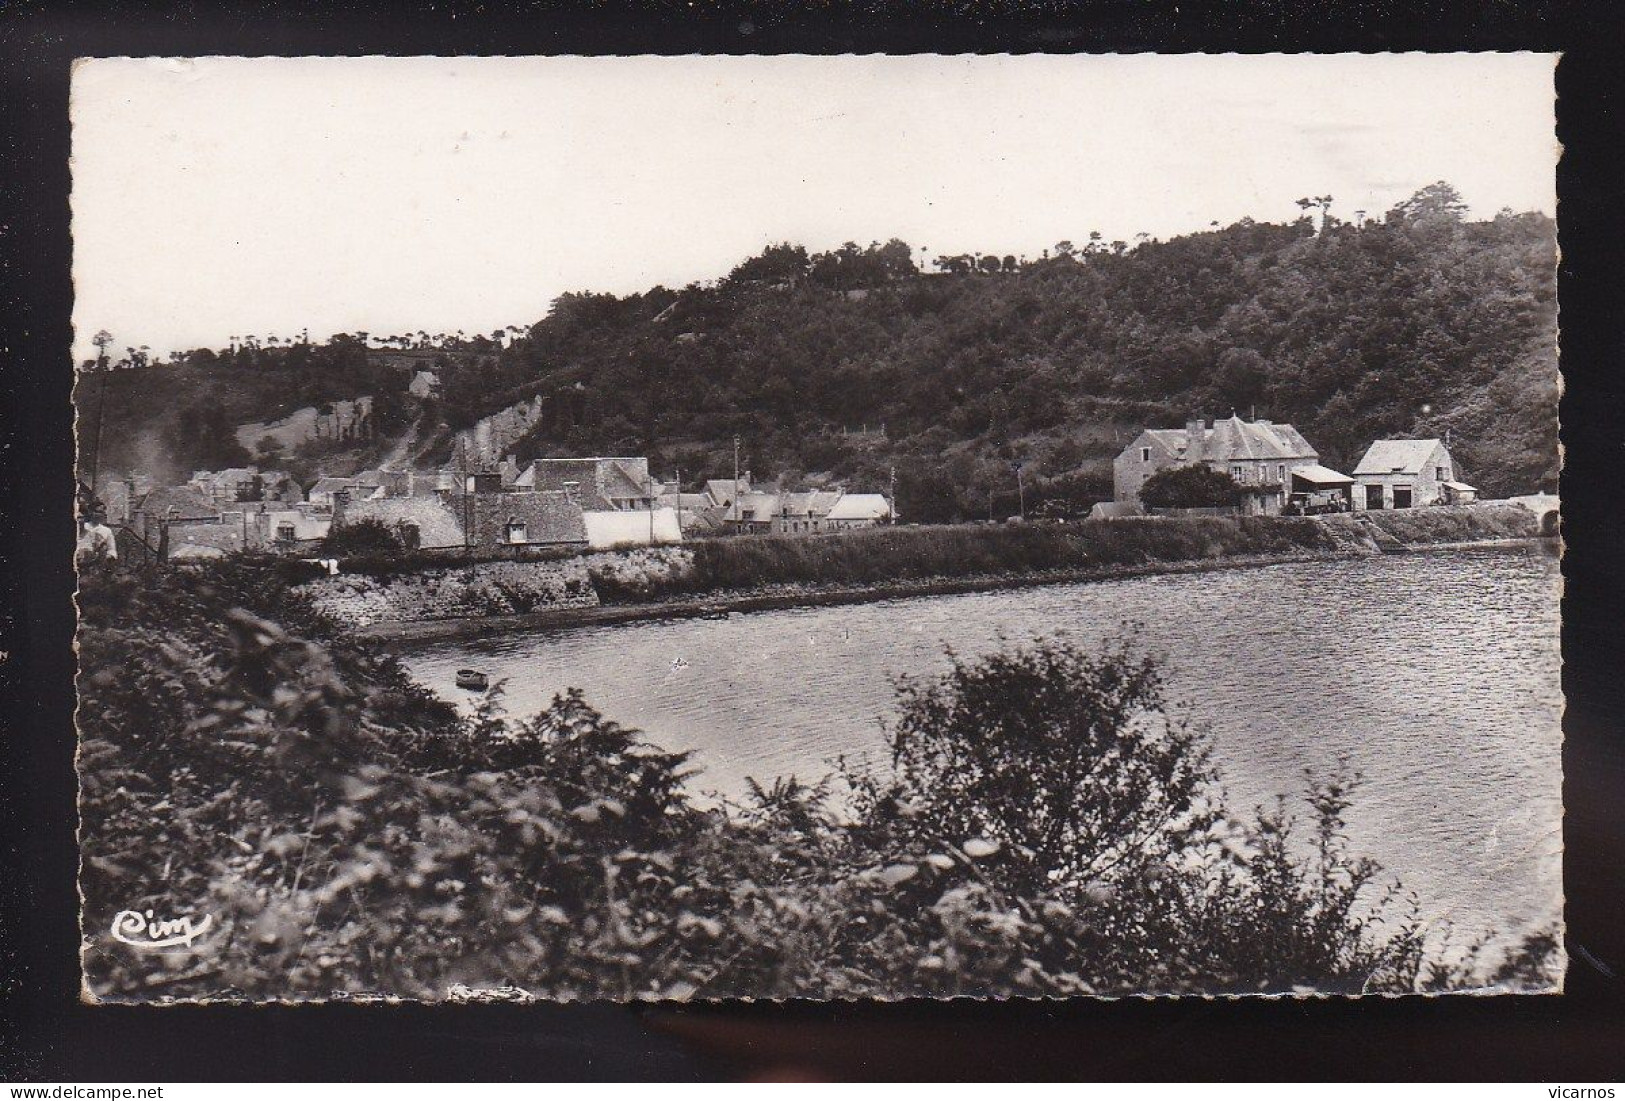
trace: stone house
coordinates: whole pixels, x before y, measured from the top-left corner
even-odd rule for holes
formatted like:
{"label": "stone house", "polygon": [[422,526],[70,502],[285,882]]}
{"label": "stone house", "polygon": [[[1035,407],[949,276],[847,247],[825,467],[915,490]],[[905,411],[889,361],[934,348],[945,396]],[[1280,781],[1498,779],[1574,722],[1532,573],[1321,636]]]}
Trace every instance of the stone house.
{"label": "stone house", "polygon": [[1477,498],[1477,489],[1461,480],[1455,462],[1443,441],[1436,439],[1394,439],[1376,441],[1368,449],[1353,472],[1355,481],[1354,502],[1356,508],[1372,510],[1412,508],[1440,504],[1467,503]]}
{"label": "stone house", "polygon": [[219,471],[196,471],[186,485],[222,508],[244,502],[267,501],[292,504],[304,501],[305,496],[299,484],[285,472],[249,466],[241,468],[229,468]]}
{"label": "stone house", "polygon": [[1293,467],[1318,467],[1319,455],[1293,426],[1261,419],[1250,422],[1234,415],[1207,425],[1202,418],[1191,419],[1183,429],[1145,429],[1113,461],[1114,501],[1140,505],[1140,490],[1153,474],[1172,467],[1202,464],[1229,476],[1242,488],[1241,512],[1248,514],[1277,515],[1284,509],[1290,489]]}
{"label": "stone house", "polygon": [[877,493],[842,494],[825,517],[825,530],[845,530],[875,526],[895,519],[891,505],[885,495]]}
{"label": "stone house", "polygon": [[593,457],[586,458],[538,459],[514,480],[513,489],[570,494],[587,511],[647,511],[652,505],[661,488],[651,479],[647,457]]}
{"label": "stone house", "polygon": [[460,521],[471,546],[585,547],[589,542],[582,504],[563,491],[511,490],[455,494],[447,497],[446,504]]}

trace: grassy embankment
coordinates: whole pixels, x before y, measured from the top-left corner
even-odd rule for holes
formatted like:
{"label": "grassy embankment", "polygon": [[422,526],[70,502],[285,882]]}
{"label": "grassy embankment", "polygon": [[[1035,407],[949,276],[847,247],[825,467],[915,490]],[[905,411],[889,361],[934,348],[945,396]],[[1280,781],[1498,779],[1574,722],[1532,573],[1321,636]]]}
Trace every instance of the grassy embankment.
{"label": "grassy embankment", "polygon": [[[606,604],[632,604],[710,594],[759,591],[789,586],[860,587],[971,579],[1014,579],[1062,575],[1112,575],[1116,572],[1192,565],[1377,553],[1377,542],[1362,520],[1344,515],[1328,519],[1272,517],[1164,519],[1143,518],[1061,524],[879,528],[818,537],[717,539],[693,542],[691,566],[629,579],[594,569],[593,584]],[[1479,506],[1374,514],[1370,524],[1407,545],[1500,540],[1538,535],[1538,524],[1532,514],[1516,505]]]}

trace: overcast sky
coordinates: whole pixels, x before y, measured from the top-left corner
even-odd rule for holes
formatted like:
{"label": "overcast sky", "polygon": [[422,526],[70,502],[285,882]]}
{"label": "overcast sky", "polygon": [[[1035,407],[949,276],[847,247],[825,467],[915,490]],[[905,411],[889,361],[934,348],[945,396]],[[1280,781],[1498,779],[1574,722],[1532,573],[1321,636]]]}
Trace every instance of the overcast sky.
{"label": "overcast sky", "polygon": [[81,63],[72,83],[76,360],[91,355],[90,334],[109,328],[118,348],[222,346],[231,334],[480,331],[537,321],[564,290],[627,292],[718,277],[767,244],[788,239],[815,251],[896,236],[936,254],[975,251],[1036,255],[1060,239],[1164,237],[1238,219],[1291,220],[1298,196],[1333,194],[1333,214],[1381,213],[1431,181],[1449,179],[1482,217],[1504,207],[1555,213],[1552,60],[1546,55],[1200,56],[99,60]]}

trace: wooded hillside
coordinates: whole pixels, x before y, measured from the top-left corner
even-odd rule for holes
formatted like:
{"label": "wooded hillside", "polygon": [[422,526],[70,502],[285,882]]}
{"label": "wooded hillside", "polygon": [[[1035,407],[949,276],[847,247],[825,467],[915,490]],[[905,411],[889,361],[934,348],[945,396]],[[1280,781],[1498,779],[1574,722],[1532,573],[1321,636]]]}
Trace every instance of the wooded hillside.
{"label": "wooded hillside", "polygon": [[[1255,415],[1296,424],[1332,466],[1348,469],[1374,437],[1452,435],[1452,449],[1467,477],[1491,496],[1556,487],[1555,225],[1544,215],[1511,213],[1473,223],[1452,187],[1436,183],[1386,214],[1357,226],[1325,214],[1284,225],[1248,221],[1166,241],[1060,243],[1041,259],[978,255],[937,258],[933,274],[918,271],[909,245],[897,241],[812,255],[794,244],[773,247],[713,284],[630,295],[566,294],[524,336],[448,367],[435,417],[456,428],[521,396],[547,395],[545,419],[521,447],[521,458],[545,454],[647,454],[663,478],[680,466],[686,482],[731,473],[734,436],[755,474],[832,475],[869,487],[883,487],[894,464],[904,519],[948,520],[1014,512],[1014,462],[1023,462],[1029,505],[1068,511],[1109,495],[1110,459],[1144,426],[1179,427],[1191,415]],[[194,382],[182,406],[208,389]]]}

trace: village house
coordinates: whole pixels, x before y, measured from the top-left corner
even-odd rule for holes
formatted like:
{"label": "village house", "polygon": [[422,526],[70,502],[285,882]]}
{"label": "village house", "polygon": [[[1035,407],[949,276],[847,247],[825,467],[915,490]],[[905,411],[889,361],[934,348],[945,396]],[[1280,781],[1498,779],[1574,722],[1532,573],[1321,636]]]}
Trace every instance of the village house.
{"label": "village house", "polygon": [[284,507],[268,506],[261,504],[259,511],[249,513],[249,538],[251,546],[261,549],[279,551],[309,550],[328,535],[332,518],[307,504]]}
{"label": "village house", "polygon": [[784,491],[780,482],[753,484],[749,472],[739,479],[714,479],[707,482],[702,496],[708,507],[719,514],[722,529],[738,534],[811,534],[852,529],[887,522],[892,519],[891,505],[883,494],[851,494],[840,488],[803,491]]}
{"label": "village house", "polygon": [[709,507],[719,510],[726,516],[740,497],[751,491],[751,476],[748,470],[742,478],[732,479],[711,479],[705,483],[703,494]]}
{"label": "village house", "polygon": [[843,494],[825,516],[825,530],[834,531],[870,527],[895,521],[895,512],[885,495],[877,493]]}
{"label": "village house", "polygon": [[343,490],[336,492],[332,521],[335,529],[369,519],[391,529],[407,550],[489,549],[499,547],[585,547],[589,541],[582,508],[561,491],[505,490],[498,472],[483,472],[467,475],[464,485],[452,491],[408,496],[373,496],[353,502]]}
{"label": "village house", "polygon": [[462,520],[472,546],[582,547],[588,544],[586,523],[580,503],[561,491],[535,491],[518,490],[453,495],[446,502]]}
{"label": "village house", "polygon": [[155,549],[159,547],[166,532],[171,528],[221,524],[222,510],[211,498],[191,486],[160,486],[135,498],[131,505],[129,526],[135,535]]}
{"label": "village house", "polygon": [[569,493],[587,511],[647,511],[653,504],[658,488],[651,478],[647,457],[594,457],[587,458],[537,459],[513,482],[514,489]]}
{"label": "village house", "polygon": [[252,501],[300,502],[306,499],[297,482],[284,472],[275,470],[262,470],[254,466],[215,471],[195,471],[187,485],[217,505],[226,506]]}
{"label": "village house", "polygon": [[1319,455],[1293,426],[1261,419],[1250,422],[1234,415],[1208,426],[1202,418],[1191,419],[1184,429],[1148,429],[1141,432],[1113,461],[1114,501],[1124,504],[1140,504],[1140,492],[1148,479],[1159,471],[1179,466],[1203,465],[1231,477],[1241,489],[1240,511],[1250,515],[1278,515],[1286,508],[1289,496],[1345,488],[1353,480],[1319,465]]}
{"label": "village house", "polygon": [[686,537],[719,533],[723,526],[723,511],[706,492],[681,493],[676,482],[657,484],[658,495],[655,501],[656,509],[670,509],[677,513],[680,531]]}
{"label": "village house", "polygon": [[1455,463],[1444,442],[1438,439],[1393,439],[1375,441],[1353,471],[1357,486],[1354,496],[1355,507],[1368,510],[1399,509],[1434,505],[1469,503],[1477,499],[1477,489],[1460,479]]}

